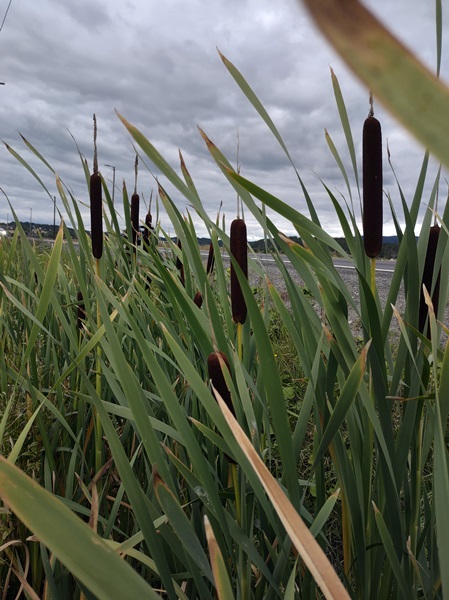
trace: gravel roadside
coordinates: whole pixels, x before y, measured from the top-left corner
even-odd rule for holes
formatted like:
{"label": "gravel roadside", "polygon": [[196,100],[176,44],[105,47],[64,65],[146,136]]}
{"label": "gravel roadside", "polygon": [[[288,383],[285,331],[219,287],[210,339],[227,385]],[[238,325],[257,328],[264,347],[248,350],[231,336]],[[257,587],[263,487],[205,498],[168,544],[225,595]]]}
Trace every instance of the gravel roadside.
{"label": "gravel roadside", "polygon": [[[354,269],[348,268],[342,268],[337,270],[351,293],[358,307],[359,287],[358,278]],[[379,270],[376,274],[376,281],[380,300],[383,307],[385,307],[391,283],[392,273]],[[275,264],[271,262],[263,262],[263,269],[270,280],[277,289],[282,291],[285,287],[283,278]],[[354,336],[357,337],[362,335],[362,330],[358,315],[354,310],[350,310],[348,317]],[[405,307],[405,301],[402,289],[399,294],[395,305],[400,314],[403,314]],[[250,281],[252,285],[257,285],[260,281],[260,277],[250,265],[249,272]],[[295,269],[287,265],[287,267],[293,279],[300,284],[303,283]],[[392,334],[399,334],[399,327],[397,321],[393,316],[391,324],[391,330]],[[286,302],[288,305],[288,299],[285,295]]]}

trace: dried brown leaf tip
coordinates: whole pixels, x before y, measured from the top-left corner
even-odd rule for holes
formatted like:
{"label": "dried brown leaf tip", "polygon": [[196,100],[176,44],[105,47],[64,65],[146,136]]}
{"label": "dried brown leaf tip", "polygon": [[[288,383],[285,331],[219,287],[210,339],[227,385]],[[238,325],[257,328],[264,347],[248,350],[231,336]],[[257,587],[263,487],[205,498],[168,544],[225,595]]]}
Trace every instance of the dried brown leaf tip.
{"label": "dried brown leaf tip", "polygon": [[380,123],[374,116],[372,104],[372,97],[370,97],[370,112],[364,123],[363,130],[363,235],[365,251],[370,258],[375,258],[380,253],[382,246],[383,220],[383,189],[382,152],[382,136]]}
{"label": "dried brown leaf tip", "polygon": [[[437,315],[438,311],[439,296],[441,273],[441,267],[436,276],[435,284],[432,292],[432,286],[434,279],[434,270],[439,236],[442,228],[436,223],[430,229],[422,280],[421,285],[419,312],[419,331],[423,334],[428,312],[428,308],[424,297],[423,286],[425,286],[431,297],[435,315]],[[430,325],[427,326],[427,336],[430,340]]]}
{"label": "dried brown leaf tip", "polygon": [[89,190],[90,198],[91,232],[92,251],[93,255],[96,259],[100,259],[103,252],[103,232],[102,209],[102,184],[101,177],[98,172],[97,145],[96,146],[97,130],[96,115],[93,116],[94,126],[94,149],[93,172],[90,178]]}
{"label": "dried brown leaf tip", "polygon": [[[235,260],[240,268],[245,278],[248,278],[248,259],[247,236],[247,229],[244,220],[239,218],[233,220],[231,224],[230,235],[230,245],[231,255]],[[231,263],[231,296],[232,314],[234,322],[244,324],[247,314],[247,308],[243,293],[237,273],[233,263]]]}

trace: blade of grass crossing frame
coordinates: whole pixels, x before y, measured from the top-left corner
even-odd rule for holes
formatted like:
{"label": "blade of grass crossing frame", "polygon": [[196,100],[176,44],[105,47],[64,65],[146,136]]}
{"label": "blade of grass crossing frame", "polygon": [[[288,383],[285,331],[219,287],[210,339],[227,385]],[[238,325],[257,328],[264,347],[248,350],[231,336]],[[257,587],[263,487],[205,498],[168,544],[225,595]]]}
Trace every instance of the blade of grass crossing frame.
{"label": "blade of grass crossing frame", "polygon": [[[359,2],[353,1],[342,4],[341,0],[303,0],[319,28],[353,71],[386,107],[410,132],[444,164],[449,165],[449,125],[447,117],[447,107],[449,103],[449,90],[409,51]],[[345,9],[346,4],[350,4],[350,8]]]}

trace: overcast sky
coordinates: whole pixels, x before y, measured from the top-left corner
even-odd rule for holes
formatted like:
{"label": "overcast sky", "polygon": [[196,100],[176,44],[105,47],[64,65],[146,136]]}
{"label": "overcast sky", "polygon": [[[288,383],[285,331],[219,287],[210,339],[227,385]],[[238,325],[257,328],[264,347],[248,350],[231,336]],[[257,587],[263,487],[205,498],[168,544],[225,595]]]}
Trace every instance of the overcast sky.
{"label": "overcast sky", "polygon": [[[329,66],[339,79],[349,114],[360,165],[361,129],[369,108],[368,95],[318,33],[298,0],[101,0],[12,0],[0,37],[0,80],[7,84],[0,87],[0,137],[35,167],[52,194],[58,195],[53,175],[24,147],[19,131],[39,150],[80,202],[89,229],[87,189],[76,145],[92,167],[93,150],[92,115],[97,115],[99,164],[103,176],[112,183],[112,165],[116,166],[116,206],[122,212],[121,189],[124,178],[132,194],[135,155],[129,136],[114,112],[115,108],[148,137],[175,169],[179,170],[178,147],[182,153],[209,215],[214,217],[221,202],[229,223],[236,213],[235,193],[214,164],[196,127],[200,126],[232,163],[236,163],[237,131],[240,139],[240,173],[298,209],[308,213],[296,177],[280,147],[228,73],[217,54],[217,47],[243,74],[275,122],[308,189],[326,230],[334,236],[341,232],[320,178],[336,193],[348,197],[342,177],[325,141],[324,130],[329,132],[348,169],[352,172],[333,94]],[[434,0],[368,0],[364,1],[431,69],[435,67],[435,33]],[[52,199],[3,145],[0,149],[0,185],[22,221],[44,222],[53,223]],[[378,104],[375,108],[399,178],[410,201],[424,152]],[[137,189],[147,202],[155,185],[152,174],[141,164]],[[399,195],[384,153],[384,186],[399,207]],[[0,197],[0,223],[12,215],[5,196]],[[442,78],[449,79],[449,53],[443,44]],[[188,208],[185,199],[166,185],[182,213]],[[395,233],[385,205],[384,234]],[[262,237],[248,215],[249,237]],[[0,0],[0,23],[8,7],[9,0]],[[445,15],[443,39],[449,40],[449,15]],[[287,234],[294,233],[286,222],[276,221]],[[198,236],[206,232],[198,221]],[[438,167],[433,164],[429,184]],[[170,227],[162,215],[163,227]]]}

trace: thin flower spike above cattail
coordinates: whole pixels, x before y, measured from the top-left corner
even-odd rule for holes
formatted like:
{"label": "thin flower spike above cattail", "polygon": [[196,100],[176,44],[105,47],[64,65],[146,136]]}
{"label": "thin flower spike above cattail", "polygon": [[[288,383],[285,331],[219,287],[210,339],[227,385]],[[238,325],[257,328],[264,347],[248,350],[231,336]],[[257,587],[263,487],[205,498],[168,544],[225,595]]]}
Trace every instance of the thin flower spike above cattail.
{"label": "thin flower spike above cattail", "polygon": [[92,251],[93,255],[96,259],[100,259],[103,252],[103,232],[102,209],[102,184],[101,177],[98,172],[97,148],[96,143],[97,132],[96,117],[94,114],[93,118],[94,122],[94,151],[93,172],[90,178],[90,184],[89,188],[90,198],[91,230]]}
{"label": "thin flower spike above cattail", "polygon": [[363,235],[365,251],[368,257],[375,258],[380,253],[382,246],[383,208],[383,193],[382,188],[383,184],[382,165],[382,138],[380,122],[374,116],[372,101],[372,96],[370,96],[370,112],[364,123],[363,130]]}
{"label": "thin flower spike above cattail", "polygon": [[[438,241],[441,229],[436,222],[430,229],[422,280],[421,285],[419,312],[419,331],[423,334],[425,324],[428,314],[428,308],[424,296],[423,287],[424,285],[431,296],[435,314],[436,316],[438,312],[439,295],[441,272],[441,268],[439,269],[432,293],[432,285]],[[427,332],[427,336],[430,340],[430,325],[428,325]]]}
{"label": "thin flower spike above cattail", "polygon": [[[243,219],[237,218],[232,221],[230,231],[230,248],[231,254],[239,266],[244,276],[248,278],[247,232],[246,225]],[[235,267],[231,261],[231,294],[232,314],[234,322],[244,324],[247,314],[247,307]]]}

